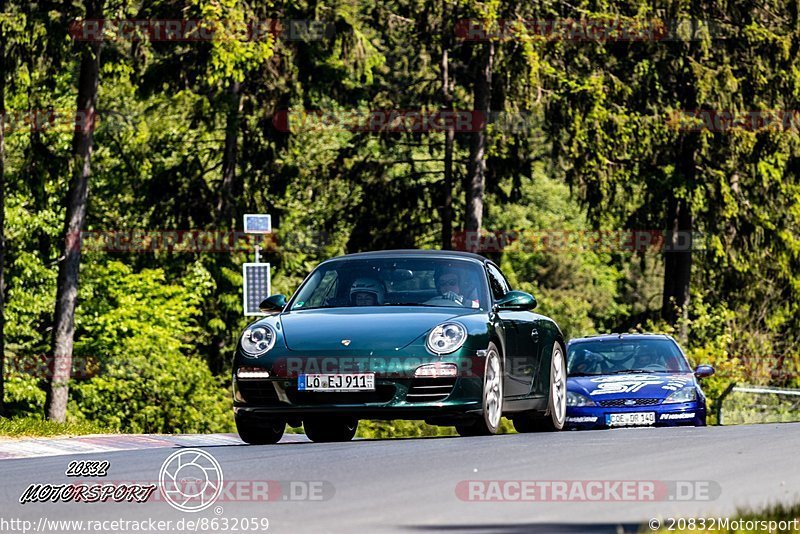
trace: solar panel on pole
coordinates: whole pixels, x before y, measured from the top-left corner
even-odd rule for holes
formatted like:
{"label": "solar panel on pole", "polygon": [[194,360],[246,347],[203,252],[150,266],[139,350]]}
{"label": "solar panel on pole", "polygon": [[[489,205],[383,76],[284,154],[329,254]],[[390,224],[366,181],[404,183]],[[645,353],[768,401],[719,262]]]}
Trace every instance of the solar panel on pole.
{"label": "solar panel on pole", "polygon": [[243,294],[244,316],[262,316],[268,314],[260,311],[259,304],[271,294],[271,288],[270,263],[243,263],[243,281],[244,281]]}
{"label": "solar panel on pole", "polygon": [[267,234],[272,232],[271,221],[271,215],[265,214],[244,214],[244,232],[247,234]]}

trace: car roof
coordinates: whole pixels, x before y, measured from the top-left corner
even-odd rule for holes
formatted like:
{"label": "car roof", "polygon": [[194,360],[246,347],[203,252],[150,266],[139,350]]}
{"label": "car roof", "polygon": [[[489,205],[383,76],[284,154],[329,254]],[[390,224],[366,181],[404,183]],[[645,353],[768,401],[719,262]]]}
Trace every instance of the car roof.
{"label": "car roof", "polygon": [[466,259],[483,262],[489,261],[486,258],[478,254],[463,251],[445,250],[409,249],[398,249],[394,250],[390,250],[363,252],[349,254],[336,257],[327,261],[347,259],[372,258],[390,258],[400,256],[416,256],[446,258]]}
{"label": "car roof", "polygon": [[608,334],[600,334],[571,339],[568,344],[576,343],[600,341],[627,340],[658,339],[665,339],[674,340],[672,337],[666,334],[644,333],[610,333]]}

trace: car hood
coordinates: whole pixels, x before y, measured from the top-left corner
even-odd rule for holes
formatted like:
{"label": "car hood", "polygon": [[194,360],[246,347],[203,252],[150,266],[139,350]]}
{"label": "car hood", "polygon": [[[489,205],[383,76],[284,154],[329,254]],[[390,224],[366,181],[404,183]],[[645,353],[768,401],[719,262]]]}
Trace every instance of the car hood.
{"label": "car hood", "polygon": [[[341,308],[295,311],[279,316],[287,349],[294,351],[318,351],[337,352],[398,350],[405,347],[440,323],[461,316],[480,313],[479,310],[465,310],[448,308],[390,307],[392,308],[367,307],[363,308]],[[343,340],[349,340],[348,345],[343,344]]]}
{"label": "car hood", "polygon": [[568,390],[581,394],[593,399],[607,400],[622,398],[664,398],[675,391],[689,385],[695,384],[692,372],[684,373],[655,373],[649,374],[639,373],[611,375],[568,377]]}

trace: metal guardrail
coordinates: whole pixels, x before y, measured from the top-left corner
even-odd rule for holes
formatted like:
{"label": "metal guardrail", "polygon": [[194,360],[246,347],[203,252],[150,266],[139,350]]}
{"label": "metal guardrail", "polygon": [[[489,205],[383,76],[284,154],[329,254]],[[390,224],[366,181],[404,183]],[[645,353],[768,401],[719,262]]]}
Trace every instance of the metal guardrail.
{"label": "metal guardrail", "polygon": [[735,383],[731,383],[717,399],[716,404],[717,425],[723,425],[723,410],[724,402],[731,393],[736,392],[756,394],[772,394],[782,396],[794,397],[797,399],[792,401],[791,410],[800,412],[800,389],[771,387],[765,386],[739,385]]}

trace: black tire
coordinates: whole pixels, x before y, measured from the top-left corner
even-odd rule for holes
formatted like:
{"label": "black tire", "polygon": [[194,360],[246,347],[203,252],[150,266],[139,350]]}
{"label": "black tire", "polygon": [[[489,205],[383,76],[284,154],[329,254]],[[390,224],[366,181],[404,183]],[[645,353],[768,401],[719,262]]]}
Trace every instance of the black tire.
{"label": "black tire", "polygon": [[474,422],[466,422],[464,423],[459,423],[455,425],[456,430],[459,435],[463,437],[468,437],[472,436],[485,435],[480,433],[479,430],[480,430]]}
{"label": "black tire", "polygon": [[544,418],[540,416],[528,414],[520,414],[512,418],[513,426],[518,433],[529,433],[533,432],[544,431],[541,424]]}
{"label": "black tire", "polygon": [[234,416],[239,437],[246,443],[253,445],[257,445],[274,444],[280,441],[284,433],[286,423],[281,419],[243,416],[238,414]]}
{"label": "black tire", "polygon": [[482,394],[482,414],[474,420],[456,424],[456,430],[462,437],[493,435],[499,430],[503,407],[503,361],[499,351],[494,343],[490,343],[487,349]]}
{"label": "black tire", "polygon": [[[520,433],[559,431],[564,428],[566,415],[566,361],[563,348],[557,340],[553,347],[550,365],[550,386],[548,390],[548,408],[544,415],[534,414],[520,414],[513,418],[514,428]],[[555,370],[560,364],[560,374]],[[555,398],[560,395],[560,404]]]}
{"label": "black tire", "polygon": [[352,440],[356,433],[358,425],[358,420],[353,418],[345,417],[340,417],[318,418],[314,417],[303,420],[304,431],[309,439],[315,442],[343,442]]}

